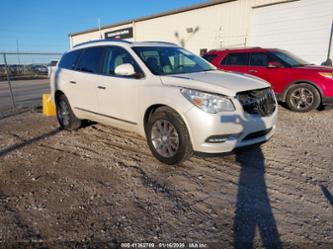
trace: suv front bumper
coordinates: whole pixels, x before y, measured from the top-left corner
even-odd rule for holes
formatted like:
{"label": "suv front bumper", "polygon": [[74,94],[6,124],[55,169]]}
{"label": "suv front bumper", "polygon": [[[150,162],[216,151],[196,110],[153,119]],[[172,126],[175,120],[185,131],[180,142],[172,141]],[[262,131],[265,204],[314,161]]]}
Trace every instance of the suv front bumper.
{"label": "suv front bumper", "polygon": [[209,114],[195,107],[184,114],[187,125],[191,138],[193,149],[198,152],[211,153],[215,153],[230,152],[236,148],[250,145],[264,142],[270,139],[274,133],[277,119],[277,107],[273,114],[267,117],[263,117],[256,115],[252,115],[245,113],[239,105],[235,112],[228,112],[216,114]]}

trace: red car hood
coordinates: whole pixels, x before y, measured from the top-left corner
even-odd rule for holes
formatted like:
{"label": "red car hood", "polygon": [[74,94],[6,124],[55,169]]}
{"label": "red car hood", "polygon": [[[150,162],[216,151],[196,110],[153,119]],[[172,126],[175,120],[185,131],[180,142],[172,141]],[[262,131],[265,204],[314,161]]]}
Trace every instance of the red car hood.
{"label": "red car hood", "polygon": [[308,70],[324,72],[333,72],[333,67],[323,66],[310,65],[306,65],[304,66],[294,67],[292,68],[299,69]]}

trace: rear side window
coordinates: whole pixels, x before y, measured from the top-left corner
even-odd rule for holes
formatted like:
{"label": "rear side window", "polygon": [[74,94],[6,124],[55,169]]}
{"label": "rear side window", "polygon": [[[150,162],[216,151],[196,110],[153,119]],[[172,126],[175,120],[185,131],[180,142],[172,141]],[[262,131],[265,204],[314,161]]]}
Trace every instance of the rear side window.
{"label": "rear side window", "polygon": [[221,65],[231,65],[248,66],[249,64],[249,53],[233,53],[229,54],[222,60]]}
{"label": "rear side window", "polygon": [[84,72],[92,73],[96,73],[95,74],[99,73],[100,61],[101,63],[102,56],[104,49],[104,47],[92,47],[90,48],[84,49],[83,53],[76,68],[76,70]]}
{"label": "rear side window", "polygon": [[59,67],[63,68],[68,69],[74,70],[76,65],[76,63],[82,51],[83,50],[76,50],[67,53],[63,56],[59,64]]}
{"label": "rear side window", "polygon": [[207,55],[203,55],[202,57],[209,62],[212,62],[217,56],[217,54],[205,54]]}

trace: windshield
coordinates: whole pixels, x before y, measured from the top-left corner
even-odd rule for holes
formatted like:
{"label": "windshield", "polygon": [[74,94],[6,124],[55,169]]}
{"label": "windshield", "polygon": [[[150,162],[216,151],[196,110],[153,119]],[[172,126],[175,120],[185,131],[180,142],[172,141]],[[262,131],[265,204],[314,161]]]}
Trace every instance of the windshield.
{"label": "windshield", "polygon": [[273,51],[272,53],[280,59],[285,63],[292,67],[299,66],[309,65],[309,63],[304,60],[299,58],[291,53],[286,51]]}
{"label": "windshield", "polygon": [[133,47],[133,49],[136,53],[150,70],[153,74],[158,75],[166,75],[177,74],[190,73],[204,71],[215,70],[215,68],[200,57],[193,54],[182,48],[176,47]]}

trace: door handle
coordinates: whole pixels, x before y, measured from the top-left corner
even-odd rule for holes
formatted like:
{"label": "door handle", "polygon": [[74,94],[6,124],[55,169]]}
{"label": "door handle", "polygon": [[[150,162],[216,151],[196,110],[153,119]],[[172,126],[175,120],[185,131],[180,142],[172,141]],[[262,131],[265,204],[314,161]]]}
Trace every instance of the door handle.
{"label": "door handle", "polygon": [[76,84],[76,82],[74,81],[70,81],[71,84]]}
{"label": "door handle", "polygon": [[256,73],[258,71],[256,70],[248,70],[248,72],[252,73]]}
{"label": "door handle", "polygon": [[98,90],[99,89],[105,90],[107,88],[103,86],[98,86]]}

